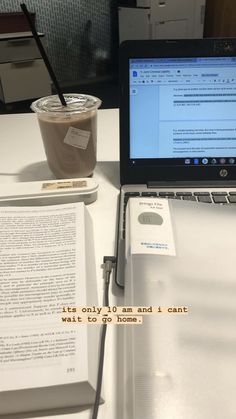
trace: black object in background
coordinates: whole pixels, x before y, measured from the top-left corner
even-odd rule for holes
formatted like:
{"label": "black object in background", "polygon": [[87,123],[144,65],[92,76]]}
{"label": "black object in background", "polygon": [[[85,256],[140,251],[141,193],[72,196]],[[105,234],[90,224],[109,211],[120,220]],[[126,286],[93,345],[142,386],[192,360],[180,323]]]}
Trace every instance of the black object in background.
{"label": "black object in background", "polygon": [[118,6],[127,7],[136,7],[137,5],[137,4],[136,0],[119,0],[118,2]]}

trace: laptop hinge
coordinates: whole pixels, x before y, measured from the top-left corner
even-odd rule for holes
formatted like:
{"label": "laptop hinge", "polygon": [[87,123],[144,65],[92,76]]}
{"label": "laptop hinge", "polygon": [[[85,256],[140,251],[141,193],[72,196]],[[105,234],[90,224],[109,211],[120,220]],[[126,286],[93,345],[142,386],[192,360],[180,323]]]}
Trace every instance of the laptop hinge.
{"label": "laptop hinge", "polygon": [[219,181],[201,181],[203,180],[197,181],[175,181],[169,180],[167,181],[153,181],[147,182],[147,187],[150,188],[181,188],[207,188],[211,187],[218,188],[227,188],[234,187],[236,186],[236,182],[234,181],[223,181],[225,182]]}

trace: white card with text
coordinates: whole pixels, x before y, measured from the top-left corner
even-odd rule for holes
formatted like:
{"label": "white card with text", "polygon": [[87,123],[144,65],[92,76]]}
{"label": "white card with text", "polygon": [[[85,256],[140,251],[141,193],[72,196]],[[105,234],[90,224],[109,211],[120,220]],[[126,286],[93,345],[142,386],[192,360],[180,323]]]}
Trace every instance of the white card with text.
{"label": "white card with text", "polygon": [[170,212],[169,203],[167,199],[137,198],[131,198],[128,204],[126,217],[128,230],[127,233],[127,240],[129,240],[131,254],[153,254],[175,256],[176,254],[174,238]]}

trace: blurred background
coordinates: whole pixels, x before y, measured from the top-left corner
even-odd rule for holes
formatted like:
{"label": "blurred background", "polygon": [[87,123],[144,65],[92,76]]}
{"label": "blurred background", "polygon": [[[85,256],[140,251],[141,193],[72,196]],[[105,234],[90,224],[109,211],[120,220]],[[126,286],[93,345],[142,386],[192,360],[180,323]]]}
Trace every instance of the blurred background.
{"label": "blurred background", "polygon": [[[102,108],[111,108],[119,106],[118,82],[118,55],[119,43],[126,39],[141,39],[221,37],[229,37],[236,36],[236,0],[88,0],[25,0],[28,9],[31,13],[44,44],[50,60],[63,92],[76,92],[92,94],[101,98],[103,102]],[[39,96],[53,93],[53,87],[46,73],[43,62],[34,45],[34,40],[29,38],[28,27],[20,8],[21,0],[1,0],[0,5],[0,113],[29,112],[30,103]]]}

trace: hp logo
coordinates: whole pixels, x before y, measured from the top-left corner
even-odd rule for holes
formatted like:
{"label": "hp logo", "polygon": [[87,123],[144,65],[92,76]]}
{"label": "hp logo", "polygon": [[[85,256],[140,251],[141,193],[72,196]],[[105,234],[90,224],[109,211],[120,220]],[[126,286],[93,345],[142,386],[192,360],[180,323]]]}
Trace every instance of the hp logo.
{"label": "hp logo", "polygon": [[223,178],[227,177],[228,173],[229,172],[225,169],[221,169],[219,173],[220,177],[225,177]]}

